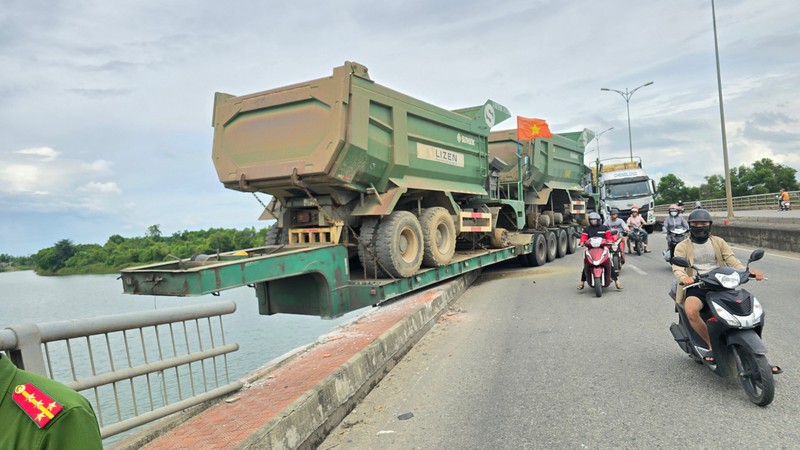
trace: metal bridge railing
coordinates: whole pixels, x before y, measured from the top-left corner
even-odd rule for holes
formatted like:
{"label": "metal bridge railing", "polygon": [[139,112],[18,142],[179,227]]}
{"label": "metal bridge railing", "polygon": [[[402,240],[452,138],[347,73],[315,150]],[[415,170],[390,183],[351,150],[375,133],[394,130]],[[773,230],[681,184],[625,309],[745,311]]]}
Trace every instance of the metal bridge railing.
{"label": "metal bridge railing", "polygon": [[[743,210],[778,209],[778,198],[779,192],[736,197],[733,198],[733,210]],[[710,211],[727,211],[727,202],[726,198],[716,198],[718,199],[700,200],[703,207]],[[664,204],[655,206],[655,213],[666,215],[668,211],[669,204]],[[800,198],[800,191],[789,191],[790,200],[794,202]],[[690,211],[694,208],[695,200],[687,200],[684,205],[685,211]]]}
{"label": "metal bridge railing", "polygon": [[237,307],[233,301],[209,304],[48,323],[13,325],[0,330],[0,351],[4,351],[18,367],[60,381],[89,399],[97,415],[102,438],[107,438],[187,408],[240,389],[244,383],[237,380],[231,383],[228,371],[227,354],[238,350],[238,344],[225,344],[222,315],[233,313]]}

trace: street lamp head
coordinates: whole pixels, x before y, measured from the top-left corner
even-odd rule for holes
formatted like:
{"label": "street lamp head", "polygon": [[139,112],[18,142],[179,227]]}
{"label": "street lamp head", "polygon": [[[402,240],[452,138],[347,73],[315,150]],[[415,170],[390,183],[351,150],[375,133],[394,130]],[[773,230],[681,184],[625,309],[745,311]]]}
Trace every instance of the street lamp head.
{"label": "street lamp head", "polygon": [[608,88],[601,88],[601,91],[610,91],[610,89]]}
{"label": "street lamp head", "polygon": [[642,86],[642,87],[647,86],[654,84],[654,83],[655,82],[651,81],[647,83]]}

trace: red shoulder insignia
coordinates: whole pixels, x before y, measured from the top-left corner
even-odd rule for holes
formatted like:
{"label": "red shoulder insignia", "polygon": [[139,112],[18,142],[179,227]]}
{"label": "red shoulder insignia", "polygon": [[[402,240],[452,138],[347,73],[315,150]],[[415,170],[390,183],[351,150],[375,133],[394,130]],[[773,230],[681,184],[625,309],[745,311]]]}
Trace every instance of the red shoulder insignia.
{"label": "red shoulder insignia", "polygon": [[62,405],[56,402],[33,385],[29,383],[16,386],[12,399],[36,424],[39,428],[43,428],[51,420],[63,409]]}

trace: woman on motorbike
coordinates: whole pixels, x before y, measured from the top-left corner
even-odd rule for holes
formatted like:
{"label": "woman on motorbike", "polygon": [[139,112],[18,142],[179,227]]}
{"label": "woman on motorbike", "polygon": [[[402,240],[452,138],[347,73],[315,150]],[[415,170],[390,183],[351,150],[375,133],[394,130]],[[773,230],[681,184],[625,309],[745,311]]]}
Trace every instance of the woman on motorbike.
{"label": "woman on motorbike", "polygon": [[674,254],[674,250],[677,243],[670,240],[669,232],[680,227],[689,230],[689,225],[685,218],[681,215],[681,211],[679,206],[675,204],[671,204],[669,207],[669,214],[663,222],[662,229],[662,234],[665,234],[669,251],[670,259]]}
{"label": "woman on motorbike", "polygon": [[[619,238],[616,235],[612,234],[608,227],[602,224],[601,223],[601,216],[596,212],[591,212],[588,217],[589,226],[583,230],[580,240],[581,245],[591,237],[601,235],[608,241],[611,242]],[[617,289],[622,289],[622,285],[618,279],[618,275],[612,266],[610,275]],[[584,289],[586,279],[586,275],[582,267],[581,272],[581,281],[579,282],[578,289],[580,290]]]}
{"label": "woman on motorbike", "polygon": [[[638,207],[634,206],[631,210],[631,216],[628,218],[627,223],[628,227],[632,230],[643,230],[643,228],[646,224],[646,222],[639,214]],[[648,234],[644,231],[642,241],[644,248],[644,253],[650,253],[650,250],[648,248]],[[629,245],[627,250],[630,254],[632,251]]]}

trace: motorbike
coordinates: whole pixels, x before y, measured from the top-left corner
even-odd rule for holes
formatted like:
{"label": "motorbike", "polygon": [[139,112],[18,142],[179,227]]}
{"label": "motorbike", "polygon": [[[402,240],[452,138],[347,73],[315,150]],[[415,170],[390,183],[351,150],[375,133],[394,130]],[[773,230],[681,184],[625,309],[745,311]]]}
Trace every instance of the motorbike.
{"label": "motorbike", "polygon": [[663,257],[667,263],[672,264],[671,262],[674,250],[675,247],[688,236],[687,233],[688,229],[681,227],[677,227],[667,232],[667,249],[662,252]]}
{"label": "motorbike", "polygon": [[603,287],[607,287],[612,283],[611,274],[611,255],[610,248],[613,244],[606,240],[604,236],[591,236],[583,243],[586,248],[584,258],[584,267],[583,269],[588,285],[594,289],[596,297],[602,297]]}
{"label": "motorbike", "polygon": [[624,245],[624,240],[621,238],[626,235],[626,233],[612,230],[614,238],[612,241],[607,241],[610,251],[611,265],[618,274],[622,269],[622,267],[625,263],[625,258],[624,254],[625,250]]}
{"label": "motorbike", "polygon": [[632,228],[630,233],[628,233],[628,242],[630,246],[631,251],[634,251],[639,257],[644,251],[644,236],[646,235],[646,231],[641,228]]}
{"label": "motorbike", "polygon": [[[762,338],[765,314],[761,303],[747,290],[738,288],[753,276],[749,273],[749,263],[762,259],[765,250],[758,248],[750,255],[746,269],[741,271],[728,267],[714,269],[700,276],[695,267],[695,282],[682,288],[697,286],[708,291],[705,300],[708,307],[700,314],[708,327],[714,359],[710,361],[705,359],[707,353],[706,344],[694,331],[689,322],[683,305],[676,303],[675,308],[678,315],[678,322],[671,325],[670,330],[678,346],[695,361],[706,365],[712,372],[721,377],[738,378],[749,400],[759,406],[766,406],[773,401],[775,388],[772,369],[765,355],[767,350]],[[672,263],[681,267],[690,268],[689,261],[682,257],[674,257]],[[678,285],[676,281],[670,294],[674,302]]]}

